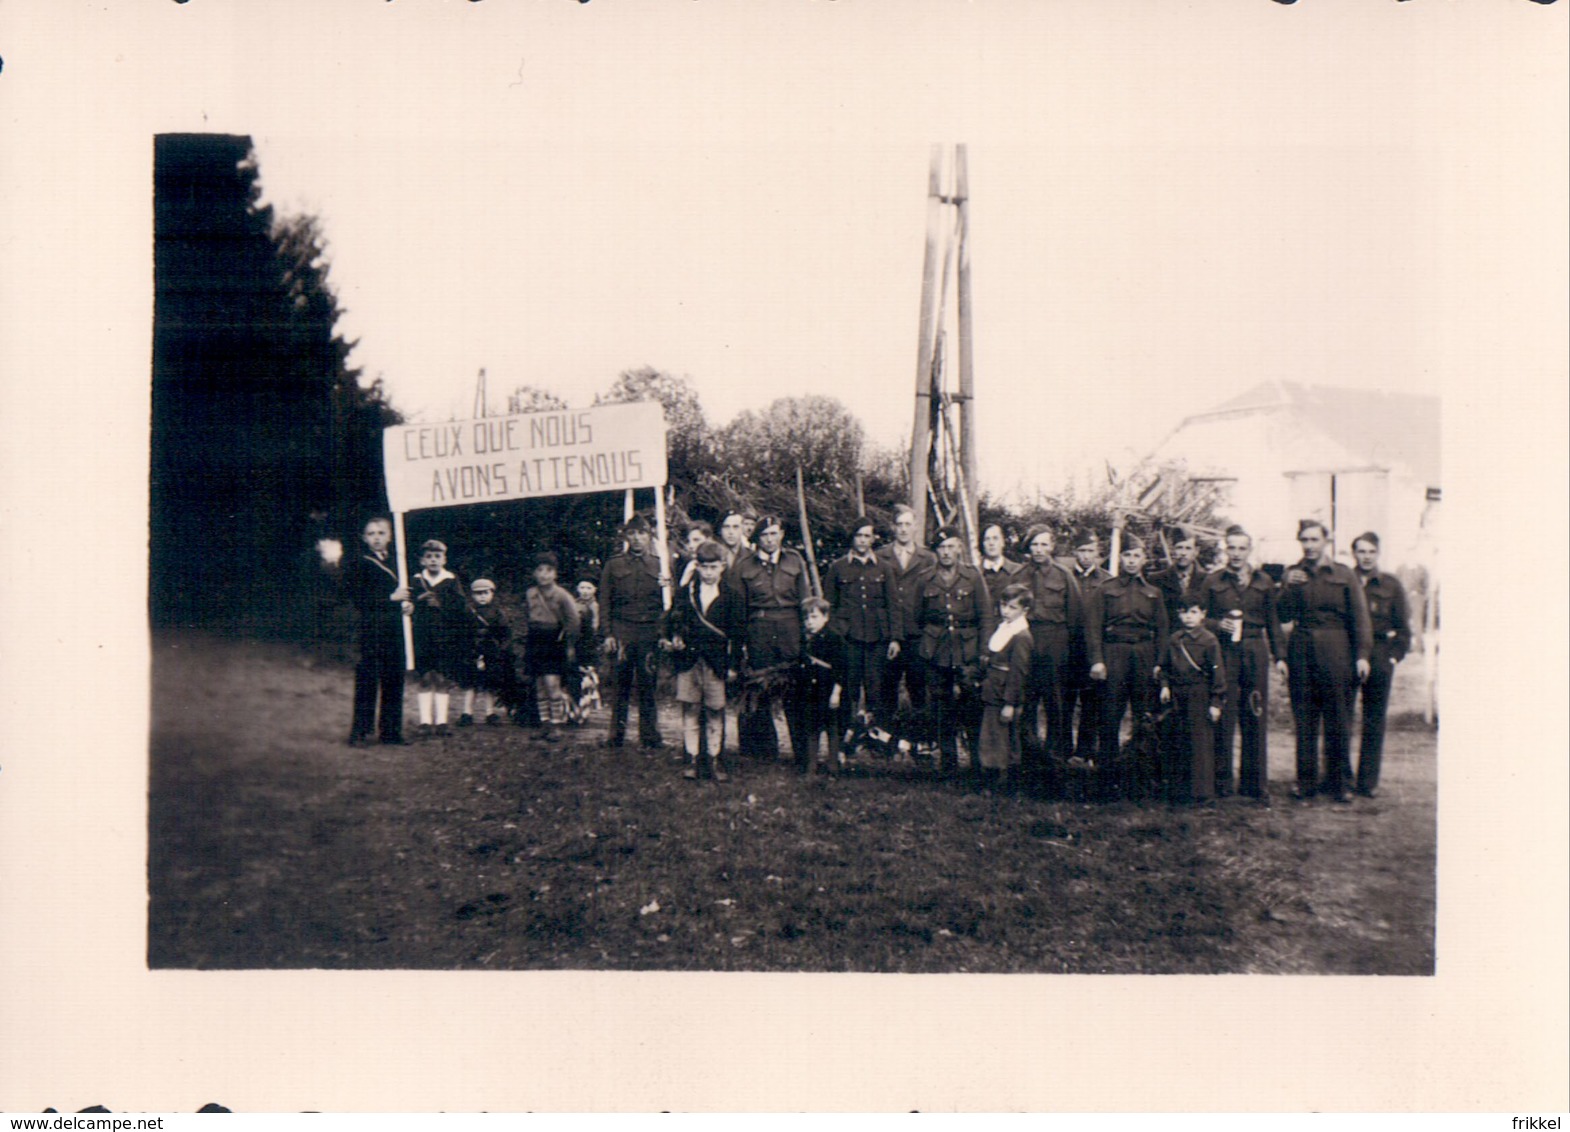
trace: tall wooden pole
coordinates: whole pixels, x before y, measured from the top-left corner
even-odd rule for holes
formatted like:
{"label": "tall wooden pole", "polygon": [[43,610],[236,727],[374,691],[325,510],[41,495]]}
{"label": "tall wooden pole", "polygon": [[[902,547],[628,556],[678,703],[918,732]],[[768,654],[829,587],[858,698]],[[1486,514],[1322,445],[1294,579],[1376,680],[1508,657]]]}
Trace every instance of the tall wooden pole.
{"label": "tall wooden pole", "polygon": [[958,214],[958,249],[957,294],[960,419],[959,448],[962,482],[971,488],[970,499],[963,503],[972,533],[979,530],[979,507],[977,458],[970,265],[968,243],[968,174],[966,145],[960,143],[956,148],[955,198]]}
{"label": "tall wooden pole", "polygon": [[937,249],[943,207],[941,185],[943,149],[936,145],[931,148],[928,191],[926,238],[924,257],[915,388],[915,406],[910,459],[910,504],[915,514],[917,543],[924,543],[928,500],[928,465],[931,441],[931,378],[936,275],[938,262]]}

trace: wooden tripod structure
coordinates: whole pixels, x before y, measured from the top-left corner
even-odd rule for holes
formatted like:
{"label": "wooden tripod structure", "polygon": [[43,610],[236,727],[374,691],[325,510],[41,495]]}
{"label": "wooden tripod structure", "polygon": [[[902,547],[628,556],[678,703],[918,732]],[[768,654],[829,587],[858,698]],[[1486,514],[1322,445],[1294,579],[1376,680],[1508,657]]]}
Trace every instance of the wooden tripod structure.
{"label": "wooden tripod structure", "polygon": [[[938,526],[959,526],[973,562],[978,561],[978,523],[972,317],[968,239],[968,175],[966,145],[932,146],[928,180],[927,219],[915,388],[915,406],[910,459],[910,504],[917,517],[917,541],[926,542],[929,515]],[[949,387],[947,359],[951,312],[958,357],[957,389]]]}

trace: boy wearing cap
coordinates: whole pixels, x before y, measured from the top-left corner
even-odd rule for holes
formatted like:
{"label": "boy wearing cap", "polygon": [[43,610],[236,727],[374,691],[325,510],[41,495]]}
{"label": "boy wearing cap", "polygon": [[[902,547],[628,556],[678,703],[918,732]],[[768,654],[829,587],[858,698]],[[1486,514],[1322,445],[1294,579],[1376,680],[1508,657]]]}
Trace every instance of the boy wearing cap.
{"label": "boy wearing cap", "polygon": [[963,727],[974,753],[975,729],[979,721],[978,705],[969,690],[979,670],[981,647],[995,629],[998,614],[979,571],[960,561],[962,544],[958,530],[943,527],[935,536],[937,566],[926,575],[919,592],[916,618],[921,627],[920,655],[927,674],[927,695],[930,723],[928,731],[938,743],[938,771],[949,776],[958,770],[958,734]]}
{"label": "boy wearing cap", "polygon": [[872,552],[876,529],[872,521],[864,517],[854,523],[850,553],[831,564],[824,577],[824,597],[832,607],[831,624],[846,644],[846,674],[840,706],[839,730],[841,738],[850,729],[859,698],[865,694],[867,713],[885,725],[892,721],[883,718],[881,695],[884,665],[899,656],[904,635],[897,581],[891,564]]}
{"label": "boy wearing cap", "polygon": [[725,554],[723,546],[711,540],[697,547],[693,557],[694,575],[675,595],[666,623],[666,641],[676,674],[676,697],[681,707],[684,749],[688,761],[683,777],[694,779],[705,773],[722,782],[728,778],[723,758],[727,680],[735,680],[740,622],[734,593],[722,584]]}
{"label": "boy wearing cap", "polygon": [[466,681],[470,639],[468,606],[462,583],[446,568],[447,548],[443,542],[433,539],[422,542],[420,558],[421,569],[411,581],[412,615],[420,733],[423,738],[447,735],[451,688]]}
{"label": "boy wearing cap", "polygon": [[525,593],[527,626],[526,659],[533,682],[540,718],[545,727],[544,738],[547,742],[560,741],[559,728],[567,722],[568,710],[562,686],[562,674],[575,663],[576,643],[580,628],[577,604],[572,595],[556,582],[560,561],[553,552],[544,551],[535,558],[534,583]]}
{"label": "boy wearing cap", "polygon": [[363,554],[346,559],[343,575],[344,588],[358,616],[360,657],[355,672],[354,705],[349,744],[357,747],[371,742],[374,728],[381,743],[402,744],[405,659],[402,632],[402,615],[409,607],[407,589],[399,584],[397,569],[391,557],[392,524],[389,518],[379,516],[369,519],[362,527]]}
{"label": "boy wearing cap", "polygon": [[459,727],[473,725],[477,706],[488,725],[501,724],[500,710],[512,699],[514,682],[510,646],[511,628],[503,608],[495,602],[496,588],[494,581],[481,576],[472,582],[470,588],[473,641],[473,668],[464,687],[464,707],[459,719]]}
{"label": "boy wearing cap", "polygon": [[1143,542],[1130,534],[1125,540],[1120,556],[1121,574],[1104,582],[1091,593],[1086,610],[1086,638],[1091,679],[1101,683],[1103,696],[1097,779],[1098,793],[1106,800],[1157,796],[1160,777],[1156,750],[1137,743],[1131,760],[1121,752],[1120,731],[1124,714],[1131,711],[1136,737],[1140,737],[1146,715],[1153,715],[1157,704],[1157,653],[1169,634],[1166,607],[1160,591],[1143,578],[1146,554]]}
{"label": "boy wearing cap", "polygon": [[739,668],[748,675],[748,702],[738,719],[739,745],[745,753],[765,758],[778,758],[778,734],[774,716],[784,714],[792,737],[800,726],[794,695],[789,691],[790,671],[801,654],[802,634],[801,603],[811,595],[806,564],[797,552],[783,547],[783,524],[777,517],[767,516],[757,525],[758,548],[726,570],[725,582],[736,593],[738,614],[744,625],[744,659]]}
{"label": "boy wearing cap", "polygon": [[644,517],[636,515],[622,526],[627,548],[607,560],[602,573],[600,589],[601,613],[607,632],[601,649],[612,665],[612,713],[605,746],[618,749],[624,742],[633,687],[637,687],[640,746],[653,751],[664,746],[658,729],[655,687],[660,630],[665,614],[660,581],[660,562],[651,549],[651,531]]}

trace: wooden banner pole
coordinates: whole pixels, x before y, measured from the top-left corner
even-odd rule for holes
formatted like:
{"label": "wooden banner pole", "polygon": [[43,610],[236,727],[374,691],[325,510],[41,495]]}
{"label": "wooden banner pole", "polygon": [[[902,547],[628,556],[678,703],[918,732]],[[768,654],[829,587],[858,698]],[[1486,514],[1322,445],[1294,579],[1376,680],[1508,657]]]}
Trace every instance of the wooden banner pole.
{"label": "wooden banner pole", "polygon": [[662,487],[655,487],[656,535],[660,567],[660,582],[663,608],[668,611],[672,608],[673,582],[667,534],[667,520],[665,494]]}
{"label": "wooden banner pole", "polygon": [[[409,580],[407,558],[407,542],[405,530],[404,515],[403,511],[395,511],[393,515],[394,521],[395,543],[394,552],[396,560],[399,588],[407,591],[409,587]],[[412,628],[412,616],[408,611],[402,614],[402,627],[407,671],[414,671],[415,667],[414,646]]]}
{"label": "wooden banner pole", "polygon": [[808,516],[805,498],[803,472],[799,463],[796,467],[796,484],[801,532],[810,570],[814,596],[821,597],[823,592]]}

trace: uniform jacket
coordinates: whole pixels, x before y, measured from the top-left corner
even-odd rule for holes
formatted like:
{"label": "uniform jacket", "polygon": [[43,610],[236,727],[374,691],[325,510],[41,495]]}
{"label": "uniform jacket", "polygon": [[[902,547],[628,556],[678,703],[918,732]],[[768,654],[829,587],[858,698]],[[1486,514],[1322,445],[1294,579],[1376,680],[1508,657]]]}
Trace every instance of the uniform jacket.
{"label": "uniform jacket", "polygon": [[979,567],[991,590],[995,593],[1010,582],[1020,580],[1014,576],[1025,569],[1027,564],[1010,559],[1005,556],[996,564],[996,569],[992,568],[993,564],[983,561]]}
{"label": "uniform jacket", "polygon": [[344,591],[358,615],[363,639],[381,642],[401,637],[401,603],[390,600],[390,596],[399,586],[396,564],[390,553],[381,561],[366,547],[361,554],[346,558],[342,579]]}
{"label": "uniform jacket", "polygon": [[664,617],[663,599],[659,582],[660,566],[658,556],[652,552],[641,555],[624,552],[612,556],[604,565],[598,597],[608,635],[624,641],[629,640],[652,639]]}
{"label": "uniform jacket", "polygon": [[1301,569],[1310,576],[1305,584],[1283,586],[1277,605],[1281,620],[1293,622],[1294,626],[1288,642],[1289,664],[1302,663],[1311,653],[1317,662],[1338,667],[1346,658],[1368,660],[1371,656],[1372,630],[1363,588],[1352,569],[1325,557],[1316,568],[1303,559],[1288,569]]}
{"label": "uniform jacket", "polygon": [[1248,585],[1244,586],[1239,575],[1228,567],[1205,576],[1195,594],[1205,610],[1205,625],[1225,646],[1230,644],[1230,635],[1221,633],[1220,621],[1235,609],[1243,611],[1244,639],[1268,639],[1272,660],[1285,659],[1284,635],[1277,608],[1279,587],[1263,570],[1253,569]]}
{"label": "uniform jacket", "polygon": [[979,570],[965,564],[958,564],[948,576],[938,567],[924,574],[917,596],[916,621],[921,631],[920,655],[924,660],[942,667],[956,668],[975,661],[980,654],[981,643],[990,635],[997,622],[997,614]]}
{"label": "uniform jacket", "polygon": [[735,591],[720,580],[717,595],[706,611],[701,608],[700,594],[701,580],[697,577],[676,593],[666,624],[666,638],[681,638],[684,648],[670,653],[675,671],[684,672],[694,667],[699,659],[704,660],[712,672],[723,679],[728,670],[739,668],[740,637],[744,628]]}
{"label": "uniform jacket", "polygon": [[1403,659],[1409,651],[1412,638],[1406,594],[1400,581],[1390,573],[1377,571],[1367,576],[1356,573],[1363,586],[1363,590],[1369,613],[1374,646],[1396,661]]}
{"label": "uniform jacket", "polygon": [[988,706],[1021,705],[1029,678],[1034,645],[1030,632],[1027,627],[1014,635],[999,649],[992,650],[988,641],[987,662],[981,689],[981,703]]}
{"label": "uniform jacket", "polygon": [[472,623],[474,656],[484,660],[486,669],[500,668],[510,660],[509,645],[511,638],[511,626],[505,611],[494,599],[490,604],[483,606],[472,603],[469,607]]}
{"label": "uniform jacket", "polygon": [[1170,625],[1177,625],[1178,606],[1182,598],[1199,587],[1209,575],[1196,564],[1191,564],[1186,580],[1176,567],[1171,565],[1157,572],[1147,575],[1147,580],[1161,592],[1165,601]]}
{"label": "uniform jacket", "polygon": [[888,563],[895,577],[901,609],[901,622],[905,637],[915,637],[922,631],[916,615],[921,582],[927,572],[936,568],[937,562],[934,552],[924,547],[914,546],[907,567],[901,567],[893,544],[887,544],[876,551],[877,557]]}
{"label": "uniform jacket", "polygon": [[824,578],[824,595],[833,608],[831,626],[848,640],[863,644],[902,640],[904,635],[902,611],[894,565],[873,553],[865,561],[849,555],[831,564]]}
{"label": "uniform jacket", "polygon": [[1150,642],[1159,646],[1169,635],[1166,607],[1161,592],[1143,578],[1121,575],[1104,582],[1093,590],[1086,604],[1086,625],[1085,636],[1088,660],[1092,666],[1105,662],[1105,645],[1111,643],[1139,643]]}
{"label": "uniform jacket", "polygon": [[[1064,627],[1071,632],[1078,632],[1082,629],[1084,617],[1083,599],[1079,585],[1070,572],[1055,562],[1038,565],[1033,561],[1024,565],[1012,580],[1029,586],[1034,602],[1027,614],[1031,626],[1044,625]],[[995,592],[994,597],[1001,600],[1000,595]]]}
{"label": "uniform jacket", "polygon": [[792,660],[800,655],[801,602],[811,595],[806,564],[797,551],[782,547],[775,562],[765,561],[760,551],[738,559],[723,575],[723,583],[735,592],[739,616],[746,627],[744,635],[750,662],[757,667],[769,667],[782,660]]}
{"label": "uniform jacket", "polygon": [[800,664],[800,688],[807,696],[826,702],[836,685],[844,686],[848,666],[846,641],[830,624],[817,634],[803,634]]}
{"label": "uniform jacket", "polygon": [[1192,630],[1185,627],[1171,634],[1164,643],[1158,661],[1163,687],[1208,687],[1210,707],[1222,707],[1225,701],[1226,683],[1219,641],[1213,633],[1201,626]]}

